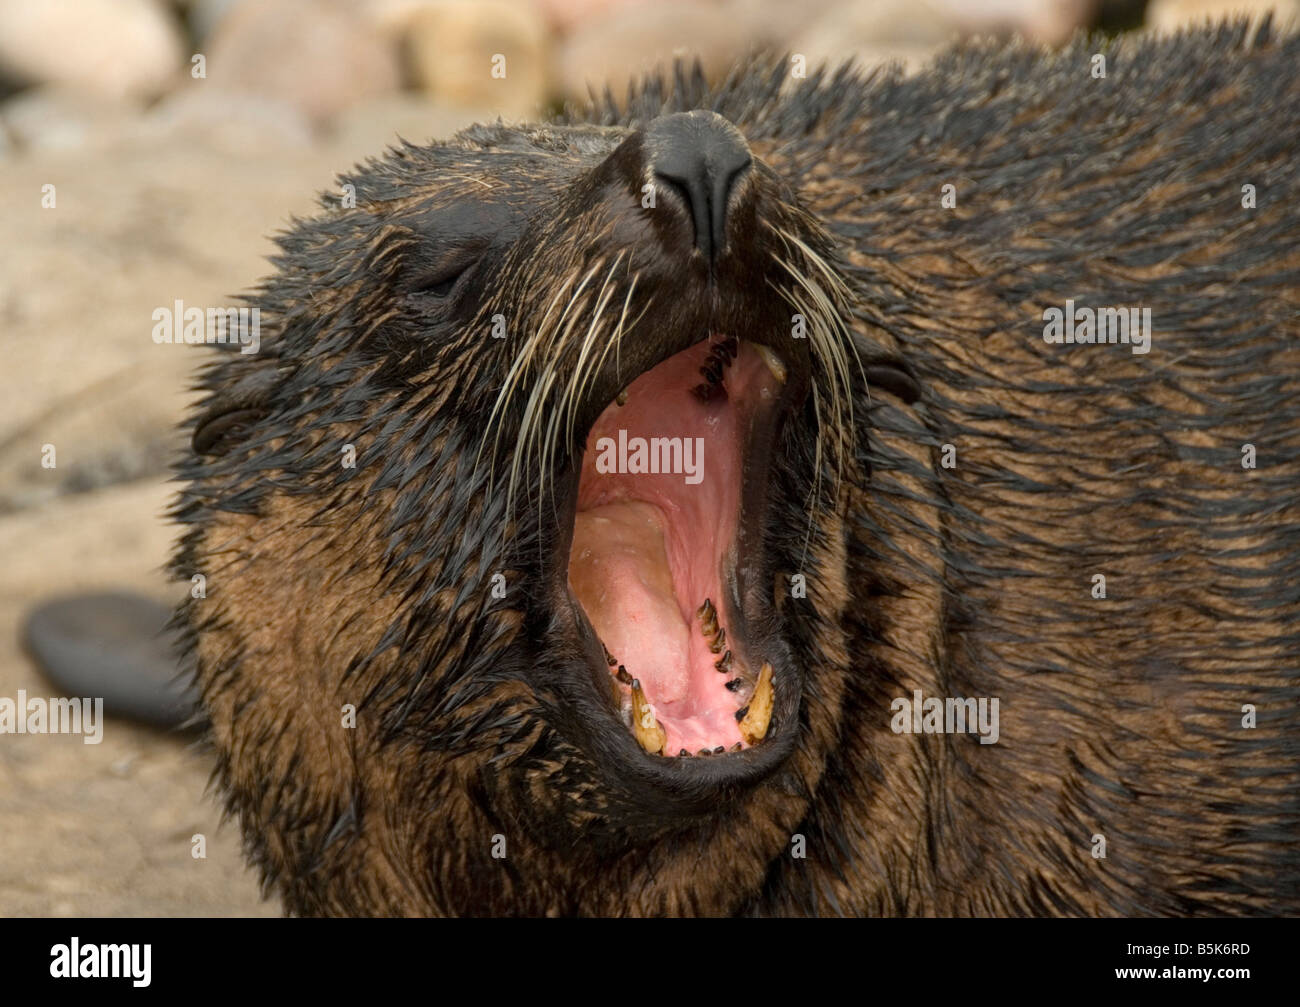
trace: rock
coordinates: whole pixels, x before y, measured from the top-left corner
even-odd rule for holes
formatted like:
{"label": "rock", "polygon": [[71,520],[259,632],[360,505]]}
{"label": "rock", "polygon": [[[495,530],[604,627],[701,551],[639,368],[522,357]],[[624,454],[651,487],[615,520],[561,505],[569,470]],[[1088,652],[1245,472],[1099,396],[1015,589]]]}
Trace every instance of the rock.
{"label": "rock", "polygon": [[1079,29],[1090,24],[1100,4],[1100,0],[937,0],[963,34],[1002,35],[1018,34],[1030,40],[1054,46],[1064,43]]}
{"label": "rock", "polygon": [[102,97],[151,96],[160,93],[183,63],[183,36],[169,11],[155,0],[0,0],[0,74],[26,83],[71,85]]}
{"label": "rock", "polygon": [[805,57],[807,72],[824,63],[834,66],[852,59],[865,68],[892,62],[901,62],[907,70],[914,71],[939,49],[961,34],[961,25],[951,15],[941,0],[884,0],[878,4],[864,6],[853,3],[839,3],[825,12],[822,16],[792,38],[790,50]]}
{"label": "rock", "polygon": [[563,32],[568,32],[580,25],[614,10],[627,7],[645,0],[538,0],[537,6],[550,25]]}
{"label": "rock", "polygon": [[237,4],[240,0],[195,0],[187,5],[186,19],[192,38],[198,41],[200,51],[202,51],[216,27],[231,9]]}
{"label": "rock", "polygon": [[316,132],[312,123],[298,107],[284,100],[237,92],[203,87],[204,82],[186,80],[178,90],[156,106],[136,126],[137,135],[150,140],[178,140],[186,138],[212,148],[233,152],[260,148],[267,149],[300,147],[314,142]]}
{"label": "rock", "polygon": [[[208,352],[198,347],[154,344],[152,311],[180,299],[187,305],[221,307],[267,272],[268,236],[292,213],[312,212],[315,190],[329,186],[336,171],[351,166],[326,150],[255,146],[235,151],[215,149],[194,139],[126,144],[87,157],[77,152],[46,152],[10,159],[0,197],[5,240],[0,243],[0,329],[4,334],[6,366],[0,369],[0,398],[6,413],[0,436],[0,514],[46,504],[55,498],[162,472],[184,441],[177,426],[184,413],[193,372]],[[44,445],[54,445],[55,468],[42,467]],[[55,207],[41,206],[46,185],[54,186]]]}
{"label": "rock", "polygon": [[404,25],[398,25],[412,83],[440,103],[481,110],[510,119],[536,117],[542,109],[550,90],[550,38],[543,19],[529,4],[495,0],[437,0],[416,7]]}
{"label": "rock", "polygon": [[218,20],[202,52],[206,59],[206,78],[191,83],[282,101],[295,107],[319,126],[356,101],[400,88],[400,62],[390,39],[345,0],[239,0]]}
{"label": "rock", "polygon": [[180,729],[191,724],[198,714],[198,693],[191,674],[182,672],[176,656],[182,641],[179,632],[168,627],[175,607],[129,591],[102,591],[61,594],[40,603],[26,614],[21,631],[25,648],[57,695],[69,697],[93,697],[102,699],[105,714],[169,729]]}
{"label": "rock", "polygon": [[138,102],[53,84],[21,92],[0,106],[0,132],[6,133],[19,149],[27,152],[40,151],[73,150],[110,145],[134,125],[142,107]]}
{"label": "rock", "polygon": [[1300,23],[1300,0],[1152,0],[1146,12],[1145,26],[1156,32],[1170,32],[1200,24],[1208,20],[1217,21],[1225,18],[1247,16],[1256,24],[1270,11],[1274,13],[1273,26]]}
{"label": "rock", "polygon": [[417,145],[447,139],[460,130],[481,121],[483,117],[481,110],[457,108],[431,102],[426,96],[417,93],[378,97],[352,107],[340,116],[331,139],[331,149],[336,152],[335,160],[341,167],[360,162],[369,157],[381,155],[388,146],[398,144],[400,138]]}
{"label": "rock", "polygon": [[851,58],[864,68],[899,61],[908,72],[915,71],[954,39],[969,35],[1016,34],[1047,44],[1060,44],[1089,20],[1096,0],[973,0],[886,0],[870,5],[841,0],[805,29],[795,33],[789,50],[805,55],[809,71],[823,62],[835,66]]}
{"label": "rock", "polygon": [[576,27],[561,44],[558,58],[563,94],[571,100],[585,101],[590,87],[601,94],[607,82],[616,98],[623,99],[630,83],[659,66],[670,65],[675,55],[699,59],[709,79],[721,79],[736,61],[749,50],[755,31],[736,22],[737,9],[717,4],[700,4],[686,0],[667,1],[614,8]]}

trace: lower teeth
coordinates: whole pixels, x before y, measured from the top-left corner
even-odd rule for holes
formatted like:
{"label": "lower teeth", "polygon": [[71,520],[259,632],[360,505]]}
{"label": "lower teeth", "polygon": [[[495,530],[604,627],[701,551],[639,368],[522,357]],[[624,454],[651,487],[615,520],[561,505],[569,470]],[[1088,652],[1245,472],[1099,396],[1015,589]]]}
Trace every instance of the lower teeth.
{"label": "lower teeth", "polygon": [[654,712],[647,699],[639,681],[634,679],[632,685],[632,731],[641,747],[650,754],[657,754],[661,752],[666,740],[666,731],[654,716]]}
{"label": "lower teeth", "polygon": [[[643,749],[650,754],[663,754],[668,732],[658,720],[641,684],[608,650],[602,646],[608,665],[617,669],[611,676],[611,682],[621,718]],[[747,745],[754,745],[763,740],[769,728],[774,702],[774,673],[770,662],[764,662],[747,703],[734,712],[743,742],[734,744],[730,751],[739,753]],[[705,636],[715,654],[725,641],[725,631],[719,623],[717,610],[707,598],[697,611]],[[731,674],[734,658],[731,650],[727,650],[714,666],[721,672]],[[732,693],[740,693],[750,684],[743,675],[725,682],[725,688]],[[723,755],[727,750],[724,745],[699,749],[698,756]],[[682,747],[677,754],[679,758],[693,757],[689,751]]]}
{"label": "lower teeth", "polygon": [[773,670],[770,663],[764,661],[758,681],[745,713],[739,721],[740,734],[745,743],[752,745],[764,738],[768,729],[774,703],[774,693]]}

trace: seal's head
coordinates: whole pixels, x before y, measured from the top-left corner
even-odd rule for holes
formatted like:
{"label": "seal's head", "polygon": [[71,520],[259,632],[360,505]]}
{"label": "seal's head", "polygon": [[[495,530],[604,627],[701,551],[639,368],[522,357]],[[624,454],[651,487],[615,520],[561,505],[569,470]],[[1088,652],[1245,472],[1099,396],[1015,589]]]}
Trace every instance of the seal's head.
{"label": "seal's head", "polygon": [[855,462],[850,387],[856,354],[846,331],[849,300],[826,233],[729,120],[699,109],[617,126],[474,127],[443,146],[401,148],[344,180],[355,201],[326,196],[323,214],[282,238],[278,272],[256,300],[269,327],[260,356],[233,355],[210,370],[180,517],[192,524],[176,570],[207,576],[208,597],[189,603],[200,677],[231,798],[269,880],[280,879],[291,911],[527,912],[732,911],[755,889],[805,811],[832,739],[847,657],[837,618],[846,598],[843,493]]}

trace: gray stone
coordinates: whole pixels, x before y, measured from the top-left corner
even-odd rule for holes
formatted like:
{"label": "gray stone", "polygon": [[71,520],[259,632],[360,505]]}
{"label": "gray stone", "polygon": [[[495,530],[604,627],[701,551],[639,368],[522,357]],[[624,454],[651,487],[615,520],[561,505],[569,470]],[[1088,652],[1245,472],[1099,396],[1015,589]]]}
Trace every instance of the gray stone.
{"label": "gray stone", "polygon": [[0,0],[0,73],[17,81],[71,85],[101,96],[153,95],[161,92],[180,69],[184,47],[178,24],[168,8],[154,0]]}

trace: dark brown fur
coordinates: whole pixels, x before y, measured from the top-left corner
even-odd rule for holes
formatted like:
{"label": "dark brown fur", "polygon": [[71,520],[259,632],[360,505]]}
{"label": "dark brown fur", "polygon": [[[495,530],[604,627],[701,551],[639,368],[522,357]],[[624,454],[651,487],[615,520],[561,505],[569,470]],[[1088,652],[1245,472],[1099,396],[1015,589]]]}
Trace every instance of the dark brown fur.
{"label": "dark brown fur", "polygon": [[[283,238],[279,271],[256,300],[274,321],[261,356],[230,358],[208,372],[206,417],[254,404],[246,433],[221,456],[186,461],[177,574],[205,573],[209,595],[185,611],[225,793],[268,885],[298,914],[1252,914],[1300,912],[1300,172],[1300,43],[1232,26],[1156,42],[1079,42],[1054,55],[1017,47],[964,46],[912,79],[839,73],[789,85],[781,61],[752,68],[715,91],[682,74],[590,113],[601,126],[481,127],[447,147],[405,148],[355,174],[358,208],[328,211]],[[762,198],[826,251],[854,293],[850,326],[867,362],[922,392],[914,404],[858,380],[856,460],[832,463],[806,557],[798,501],[812,477],[811,437],[797,424],[786,440],[790,509],[772,523],[779,631],[804,674],[794,753],[764,781],[699,808],[657,810],[635,779],[613,777],[576,724],[561,667],[576,651],[551,620],[545,502],[532,498],[512,520],[501,499],[502,453],[475,470],[473,449],[514,348],[493,345],[481,324],[499,306],[524,329],[584,247],[627,238],[604,227],[614,188],[583,189],[603,158],[656,114],[709,107],[736,124],[769,171]],[[420,223],[438,208],[479,205],[486,186],[509,206],[498,253],[464,292],[473,311],[422,322],[421,278],[445,275],[445,250]],[[1044,345],[1041,311],[1065,302],[1152,307],[1153,350]],[[917,688],[927,696],[1001,697],[1001,741],[890,732],[890,701]],[[808,601],[785,597],[780,576],[807,573]],[[1107,79],[1089,76],[1089,55],[1107,52]],[[507,574],[508,599],[491,601],[489,579]],[[356,470],[337,464],[344,443],[357,445]],[[1257,447],[1259,468],[1242,470],[1242,444]],[[957,186],[957,210],[939,206],[944,183]],[[356,729],[339,727],[344,703],[358,706]],[[1106,574],[1107,599],[1092,598],[1092,574]],[[1245,183],[1258,187],[1258,208],[1240,206]],[[1258,707],[1258,727],[1240,726],[1245,703]],[[806,837],[807,859],[790,857],[793,835]],[[940,466],[942,445],[956,446],[956,468]],[[1106,836],[1106,859],[1091,856],[1093,834]]]}

